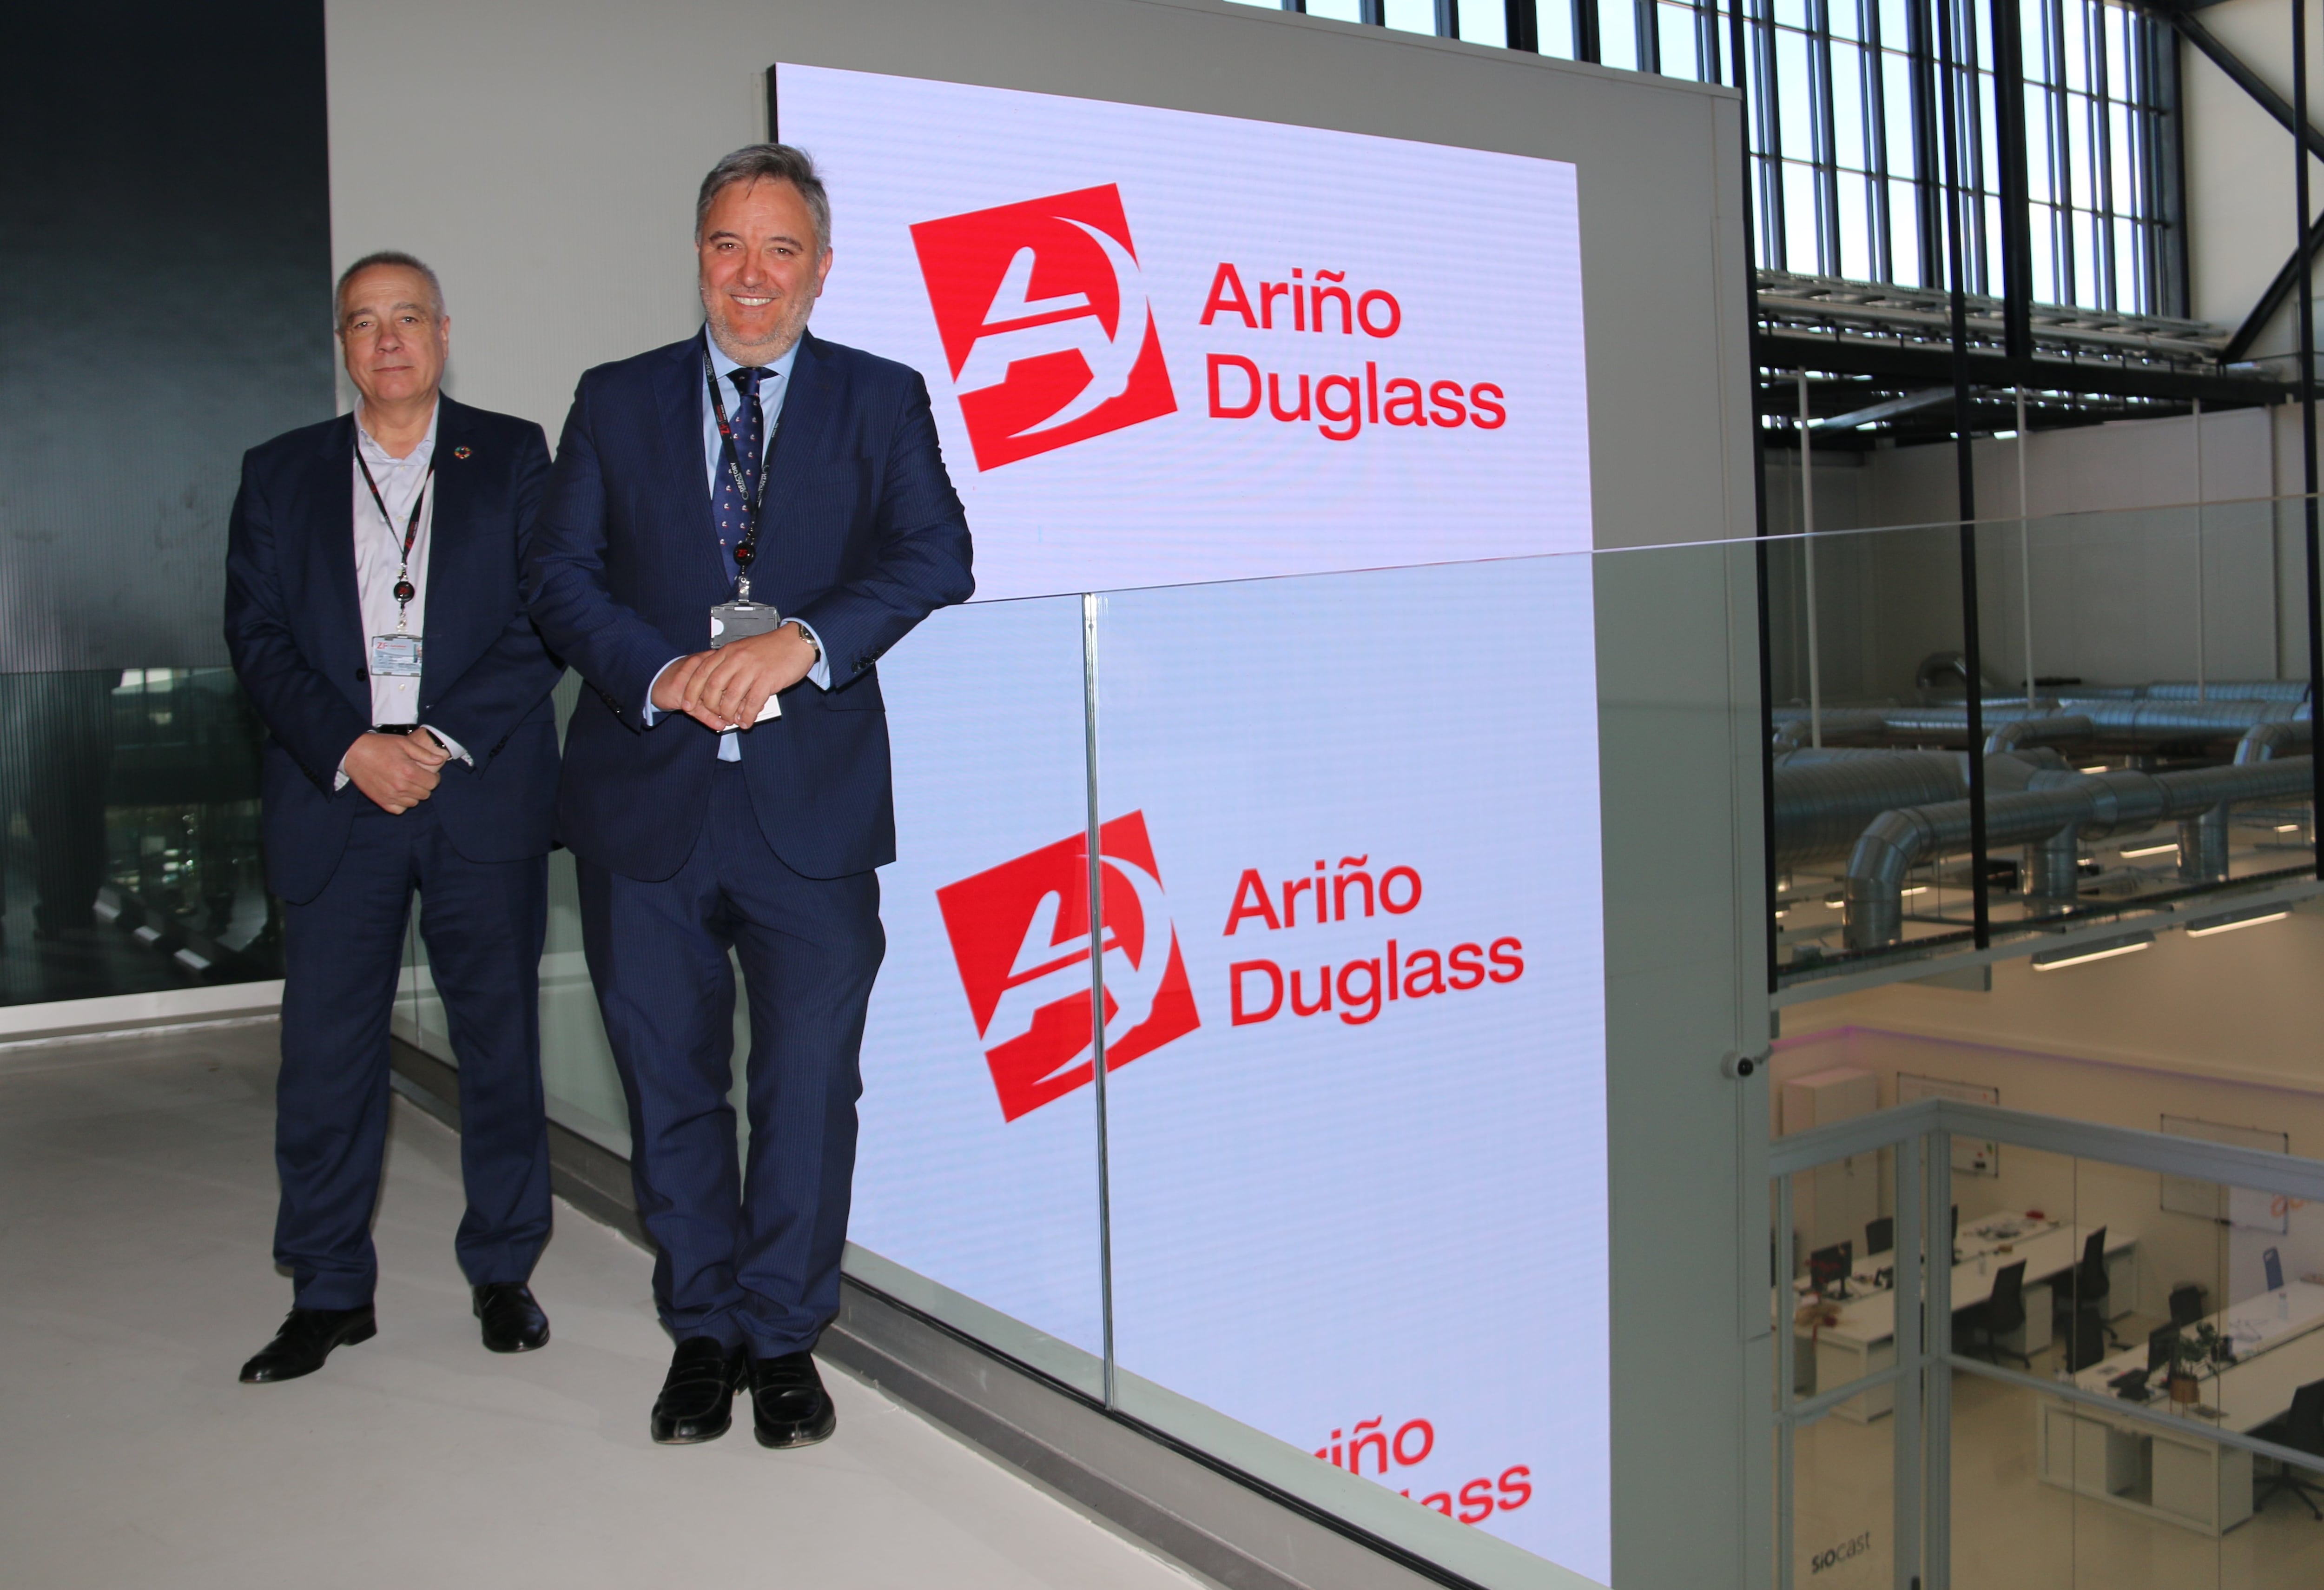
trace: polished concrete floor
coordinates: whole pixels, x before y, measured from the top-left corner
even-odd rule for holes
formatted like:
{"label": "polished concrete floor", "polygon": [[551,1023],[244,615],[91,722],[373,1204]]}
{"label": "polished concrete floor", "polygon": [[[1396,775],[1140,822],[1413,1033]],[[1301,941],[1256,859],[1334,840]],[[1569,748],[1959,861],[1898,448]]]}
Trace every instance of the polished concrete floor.
{"label": "polished concrete floor", "polygon": [[380,1334],[302,1381],[257,1388],[236,1383],[238,1364],[270,1336],[290,1299],[267,1254],[275,1197],[271,1147],[275,1030],[272,1022],[97,1043],[0,1049],[0,1584],[13,1590],[318,1586],[343,1590],[456,1583],[518,1586],[794,1585],[1186,1589],[1194,1581],[828,1366],[841,1425],[834,1440],[799,1452],[766,1453],[749,1437],[747,1400],[727,1438],[696,1448],[656,1448],[646,1437],[647,1413],[669,1352],[649,1300],[650,1259],[620,1236],[560,1204],[558,1233],[534,1279],[555,1334],[541,1353],[503,1359],[481,1349],[450,1243],[461,1206],[454,1136],[399,1100],[378,1230]]}

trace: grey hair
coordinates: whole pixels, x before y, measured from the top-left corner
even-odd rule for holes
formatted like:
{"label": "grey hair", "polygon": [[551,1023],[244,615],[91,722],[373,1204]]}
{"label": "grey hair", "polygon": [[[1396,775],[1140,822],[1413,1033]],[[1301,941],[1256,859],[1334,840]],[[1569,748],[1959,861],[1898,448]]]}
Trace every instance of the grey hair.
{"label": "grey hair", "polygon": [[339,276],[335,292],[335,307],[337,318],[343,322],[345,315],[345,300],[349,283],[360,272],[385,265],[415,271],[427,282],[432,297],[436,317],[440,320],[446,313],[446,301],[440,281],[434,270],[413,254],[401,250],[382,250],[371,253],[355,261]]}
{"label": "grey hair", "polygon": [[828,196],[810,155],[798,148],[778,143],[766,143],[739,148],[718,162],[704,179],[697,197],[695,236],[700,242],[710,208],[717,195],[730,186],[762,180],[783,180],[795,188],[808,207],[816,232],[819,254],[831,252],[831,220]]}

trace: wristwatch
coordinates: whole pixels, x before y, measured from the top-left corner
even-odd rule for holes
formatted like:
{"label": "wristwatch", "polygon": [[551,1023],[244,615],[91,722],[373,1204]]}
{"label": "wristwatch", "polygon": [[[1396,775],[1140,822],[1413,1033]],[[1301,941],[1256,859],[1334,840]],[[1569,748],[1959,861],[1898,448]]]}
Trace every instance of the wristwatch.
{"label": "wristwatch", "polygon": [[809,645],[815,655],[810,664],[810,670],[822,661],[823,654],[819,644],[812,632],[804,624],[793,619],[787,626],[796,629],[799,634]]}

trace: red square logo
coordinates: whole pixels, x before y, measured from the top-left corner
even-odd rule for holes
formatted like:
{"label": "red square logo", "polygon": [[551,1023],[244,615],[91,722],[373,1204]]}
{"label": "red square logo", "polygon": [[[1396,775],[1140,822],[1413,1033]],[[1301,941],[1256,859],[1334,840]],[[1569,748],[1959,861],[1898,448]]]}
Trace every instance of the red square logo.
{"label": "red square logo", "polygon": [[[1004,1119],[1012,1121],[1093,1080],[1088,890],[1089,870],[1085,836],[1076,835],[937,890],[938,901]],[[1100,827],[1107,1068],[1110,1072],[1198,1028],[1200,1021],[1141,811]]]}
{"label": "red square logo", "polygon": [[1176,404],[1119,190],[1108,185],[920,223],[910,228],[977,465],[982,471],[1174,412]]}

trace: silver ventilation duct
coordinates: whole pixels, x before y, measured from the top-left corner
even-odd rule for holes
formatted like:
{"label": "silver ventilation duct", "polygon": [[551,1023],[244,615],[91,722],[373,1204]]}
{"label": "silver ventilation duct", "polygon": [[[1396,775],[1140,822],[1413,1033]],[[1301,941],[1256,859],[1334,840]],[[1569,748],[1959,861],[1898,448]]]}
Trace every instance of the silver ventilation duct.
{"label": "silver ventilation duct", "polygon": [[1775,772],[1775,839],[1776,865],[1784,868],[1848,856],[1868,823],[1886,810],[1957,800],[1967,792],[1960,756],[1941,752],[1849,751],[1829,748],[1796,751],[1777,758]]}
{"label": "silver ventilation duct", "polygon": [[[1987,795],[1986,827],[1987,846],[2030,842],[2041,846],[2032,892],[2070,897],[2069,880],[2050,875],[2076,853],[2080,838],[2139,832],[2172,818],[2192,818],[2251,801],[2307,798],[2312,791],[2312,758],[2304,756],[2153,774],[2126,770],[2093,775],[2053,772],[2036,775],[2024,791]],[[1902,937],[1902,888],[1912,867],[1931,857],[1960,850],[1969,843],[1971,809],[1964,799],[1883,812],[1863,833],[1850,858],[1846,883],[1845,943],[1849,949],[1870,949],[1895,942]]]}
{"label": "silver ventilation duct", "polygon": [[2061,688],[2061,694],[2070,694],[2076,700],[2160,700],[2227,702],[2250,701],[2303,701],[2308,698],[2309,686],[2307,680],[2257,679],[2254,680],[2157,681],[2144,685]]}

